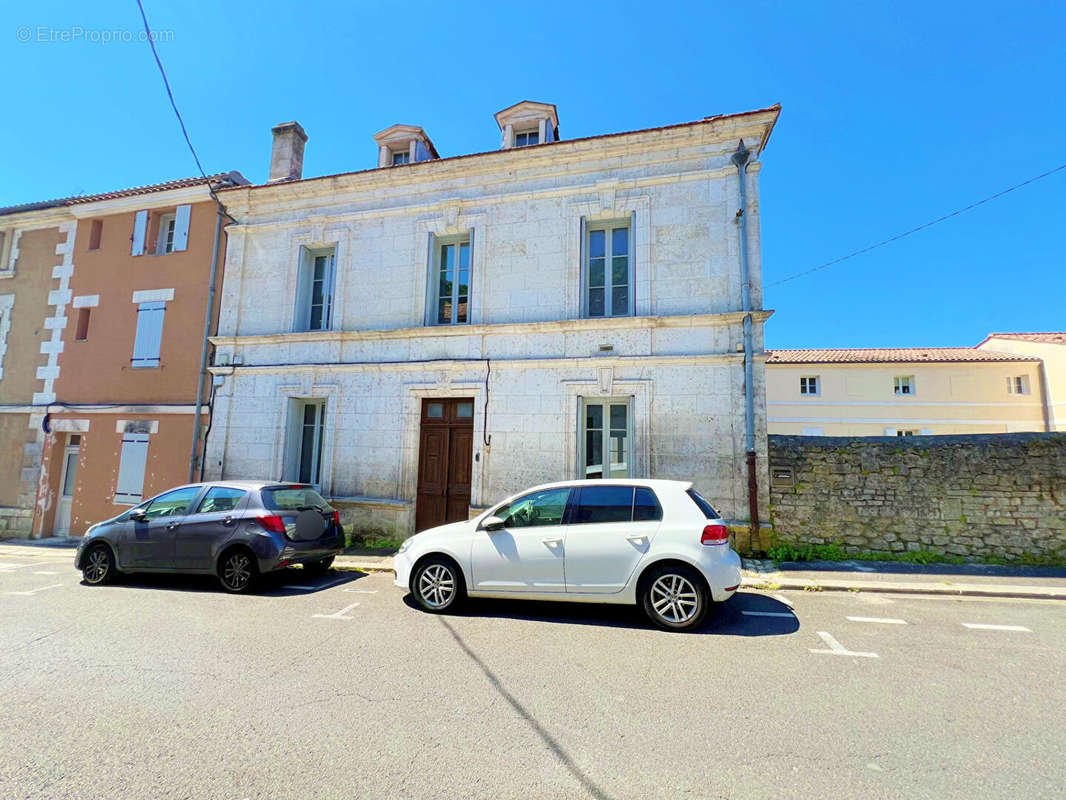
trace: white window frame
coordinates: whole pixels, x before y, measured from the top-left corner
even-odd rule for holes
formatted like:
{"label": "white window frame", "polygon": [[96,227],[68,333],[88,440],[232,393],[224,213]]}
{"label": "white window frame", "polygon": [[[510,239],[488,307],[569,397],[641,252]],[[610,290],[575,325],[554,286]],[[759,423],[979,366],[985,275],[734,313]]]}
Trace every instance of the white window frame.
{"label": "white window frame", "polygon": [[[294,319],[294,328],[295,332],[327,331],[333,329],[334,311],[336,304],[335,292],[336,284],[336,246],[317,248],[301,247],[297,279],[296,304]],[[318,257],[327,257],[323,279],[323,304],[322,321],[320,327],[311,328],[311,303],[313,292],[315,262]]]}
{"label": "white window frame", "polygon": [[[803,396],[819,396],[821,387],[819,375],[800,376],[800,394]],[[811,389],[811,383],[813,380],[813,392]]]}
{"label": "white window frame", "polygon": [[[596,405],[603,406],[603,421],[600,470],[602,477],[631,478],[635,477],[633,457],[634,434],[633,409],[633,398],[629,396],[621,397],[598,397],[591,396],[579,398],[578,441],[578,467],[580,479],[587,479],[590,467],[586,464],[587,416],[587,407]],[[626,409],[626,430],[625,475],[619,476],[602,475],[609,470],[610,462],[611,427],[610,422],[610,408],[614,405],[623,405]]]}
{"label": "white window frame", "polygon": [[896,429],[895,434],[898,437],[913,436],[917,436],[921,435],[921,431],[914,429]]}
{"label": "white window frame", "polygon": [[390,150],[391,166],[406,165],[412,162],[411,155],[409,150],[405,149],[406,150]]}
{"label": "white window frame", "polygon": [[[541,143],[539,133],[539,129],[530,129],[528,130],[518,131],[514,132],[514,147],[521,147],[537,145]],[[519,137],[525,137],[527,141],[521,142],[519,141]],[[528,141],[532,137],[536,141]]]}
{"label": "white window frame", "polygon": [[3,376],[3,365],[6,353],[8,342],[8,336],[11,326],[11,314],[15,299],[15,294],[8,294],[4,295],[0,295],[0,380]]}
{"label": "white window frame", "polygon": [[1030,384],[1028,375],[1008,376],[1008,393],[1012,395],[1026,395],[1030,394]]}
{"label": "white window frame", "polygon": [[898,397],[912,397],[916,394],[915,375],[900,375],[894,377],[894,395]]}
{"label": "white window frame", "polygon": [[[159,368],[161,361],[162,336],[165,322],[166,301],[149,301],[139,303],[131,367],[138,369]],[[160,312],[158,318],[158,329],[155,328],[155,312]]]}
{"label": "white window frame", "polygon": [[[146,433],[126,433],[122,435],[119,471],[116,480],[114,503],[118,505],[136,506],[143,501],[143,485],[146,469],[150,436]],[[122,491],[124,475],[130,483],[125,488],[130,489],[134,483],[138,484],[137,492],[127,491]],[[128,474],[130,470],[135,471],[139,465],[139,482]]]}
{"label": "white window frame", "polygon": [[[430,306],[426,313],[430,326],[445,326],[466,325],[471,324],[473,299],[474,238],[471,230],[463,234],[450,236],[433,236],[431,267],[429,278],[429,300]],[[456,258],[456,271],[458,271],[459,256],[464,243],[468,248],[467,312],[465,321],[457,321],[458,314],[459,280],[453,280],[452,293],[451,320],[442,323],[439,319],[441,256],[443,248],[453,245]]]}
{"label": "white window frame", "polygon": [[[635,315],[636,302],[635,289],[634,228],[632,214],[628,217],[585,223],[582,240],[581,290],[582,318],[605,319]],[[624,314],[613,314],[613,285],[610,279],[613,272],[613,231],[624,228],[627,232],[627,293],[628,307]],[[604,312],[602,316],[591,317],[589,310],[591,245],[591,235],[596,232],[603,232],[605,240],[604,257]]]}
{"label": "white window frame", "polygon": [[167,213],[160,216],[155,255],[164,255],[174,252],[175,236],[177,228],[177,217],[176,213]]}
{"label": "white window frame", "polygon": [[323,466],[325,459],[326,419],[326,398],[290,398],[284,475],[283,480],[287,481],[300,482],[301,464],[305,409],[309,406],[317,407],[314,425],[312,450],[314,463],[311,465],[310,478],[307,482],[319,489],[322,485]]}

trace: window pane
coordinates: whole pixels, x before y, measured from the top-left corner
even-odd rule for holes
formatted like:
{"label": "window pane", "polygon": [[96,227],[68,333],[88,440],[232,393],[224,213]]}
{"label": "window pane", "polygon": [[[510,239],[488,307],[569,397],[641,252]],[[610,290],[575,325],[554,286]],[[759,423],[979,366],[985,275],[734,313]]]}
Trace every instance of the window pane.
{"label": "window pane", "polygon": [[473,403],[458,403],[456,413],[457,418],[471,418],[473,415]]}
{"label": "window pane", "polygon": [[601,230],[589,231],[589,259],[605,257],[605,232]]}
{"label": "window pane", "polygon": [[700,509],[708,519],[718,519],[719,515],[712,505],[696,491],[693,489],[688,489],[687,494]]}
{"label": "window pane", "polygon": [[593,486],[581,488],[576,523],[587,523],[631,522],[632,518],[632,510],[634,491],[633,487],[617,486]]}
{"label": "window pane", "polygon": [[621,316],[629,314],[628,299],[628,288],[624,287],[617,287],[612,290],[612,316]]}
{"label": "window pane", "polygon": [[288,510],[296,510],[308,507],[329,508],[328,504],[324,498],[312,488],[303,487],[301,488],[278,488],[261,490],[261,494],[265,507],[273,511]]}
{"label": "window pane", "polygon": [[644,487],[637,487],[635,494],[633,516],[634,521],[657,521],[662,519],[662,512],[655,495],[651,489]]}
{"label": "window pane", "polygon": [[609,477],[614,478],[621,478],[628,477],[627,444],[627,432],[624,430],[617,431],[612,428],[610,436],[610,470]]}
{"label": "window pane", "polygon": [[602,317],[605,313],[604,288],[590,288],[589,293],[589,306],[588,311],[590,317]]}
{"label": "window pane", "polygon": [[602,287],[605,283],[605,260],[601,258],[591,260],[589,266],[589,280],[588,282],[590,287]]}
{"label": "window pane", "polygon": [[326,257],[322,256],[316,256],[314,260],[313,281],[322,281],[325,275],[326,261]]}
{"label": "window pane", "polygon": [[147,506],[144,514],[150,519],[155,518],[179,515],[184,513],[188,505],[199,493],[200,489],[196,486],[172,491],[158,497]]}
{"label": "window pane", "polygon": [[603,425],[603,406],[599,404],[590,404],[586,406],[586,429],[602,429]]}
{"label": "window pane", "polygon": [[628,257],[615,257],[612,260],[612,285],[617,286],[624,286],[628,285]]}
{"label": "window pane", "polygon": [[623,404],[612,404],[610,407],[610,427],[613,429],[625,429],[627,426],[627,406]]}
{"label": "window pane", "polygon": [[316,406],[310,404],[305,406],[304,411],[304,425],[313,425],[315,420],[316,410]]}
{"label": "window pane", "polygon": [[628,254],[628,237],[629,232],[628,228],[617,228],[612,231],[612,255],[616,256],[626,254]]}
{"label": "window pane", "polygon": [[232,511],[237,505],[246,493],[241,490],[219,487],[214,487],[208,491],[195,513],[212,513]]}
{"label": "window pane", "polygon": [[71,453],[67,455],[63,479],[62,492],[62,496],[72,496],[75,481],[75,477],[78,461],[78,453]]}
{"label": "window pane", "polygon": [[586,432],[585,451],[585,477],[590,479],[603,477],[602,442],[602,431],[596,430],[597,431],[590,430]]}
{"label": "window pane", "polygon": [[439,302],[438,309],[438,323],[446,324],[451,322],[452,306],[450,297],[447,299],[443,299]]}
{"label": "window pane", "polygon": [[560,488],[534,492],[496,510],[495,515],[504,520],[505,527],[516,528],[561,525],[570,489]]}
{"label": "window pane", "polygon": [[443,418],[443,403],[429,403],[427,410],[427,417],[432,418]]}
{"label": "window pane", "polygon": [[469,243],[463,243],[460,245],[459,264],[460,269],[469,269],[470,263],[470,252]]}

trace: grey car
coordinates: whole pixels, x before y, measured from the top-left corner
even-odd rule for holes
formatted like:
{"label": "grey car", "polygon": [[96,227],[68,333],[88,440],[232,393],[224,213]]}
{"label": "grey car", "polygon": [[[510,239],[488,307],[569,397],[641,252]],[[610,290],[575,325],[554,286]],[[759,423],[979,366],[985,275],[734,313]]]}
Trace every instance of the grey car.
{"label": "grey car", "polygon": [[221,481],[186,485],[169,490],[109,520],[95,524],[86,533],[78,547],[75,563],[89,586],[105,583],[118,573],[149,572],[215,574],[227,592],[249,591],[261,574],[298,564],[317,572],[326,572],[345,545],[338,514],[311,485],[271,482]]}

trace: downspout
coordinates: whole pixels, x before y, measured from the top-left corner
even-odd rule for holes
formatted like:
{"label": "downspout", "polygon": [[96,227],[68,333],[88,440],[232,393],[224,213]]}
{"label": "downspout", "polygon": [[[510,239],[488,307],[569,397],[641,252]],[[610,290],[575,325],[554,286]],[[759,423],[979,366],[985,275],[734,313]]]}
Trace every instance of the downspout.
{"label": "downspout", "polygon": [[209,286],[205,314],[205,319],[194,418],[191,452],[189,466],[188,479],[190,483],[195,482],[201,423],[200,420],[203,402],[202,401],[207,364],[210,330],[215,292],[218,262],[218,252],[223,212],[221,204],[216,199],[217,211]]}
{"label": "downspout", "polygon": [[759,529],[758,486],[754,422],[753,365],[751,282],[748,260],[748,236],[746,222],[747,202],[746,179],[746,167],[751,157],[742,139],[731,159],[738,171],[740,208],[735,218],[739,228],[739,244],[742,285],[743,337],[745,381],[745,434],[751,545],[757,550]]}

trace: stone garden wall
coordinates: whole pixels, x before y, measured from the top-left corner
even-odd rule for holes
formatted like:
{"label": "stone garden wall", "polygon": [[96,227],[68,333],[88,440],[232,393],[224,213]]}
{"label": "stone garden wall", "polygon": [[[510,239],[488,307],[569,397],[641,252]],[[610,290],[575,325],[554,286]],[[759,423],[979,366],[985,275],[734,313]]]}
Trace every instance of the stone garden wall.
{"label": "stone garden wall", "polygon": [[1015,434],[902,437],[814,437],[769,435],[772,541],[807,544],[843,544],[849,552],[927,550],[961,557],[1016,560],[1026,556],[1066,558],[1066,434]]}

